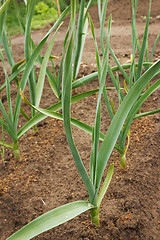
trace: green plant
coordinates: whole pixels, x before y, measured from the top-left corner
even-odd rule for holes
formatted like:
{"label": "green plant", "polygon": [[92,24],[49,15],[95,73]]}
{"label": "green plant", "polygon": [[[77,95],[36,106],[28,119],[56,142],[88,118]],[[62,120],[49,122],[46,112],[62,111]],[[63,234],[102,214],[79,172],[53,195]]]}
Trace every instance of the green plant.
{"label": "green plant", "polygon": [[[16,14],[18,13],[16,13],[15,4],[15,0],[14,1],[10,1],[9,8],[8,6],[6,17],[6,30],[8,35],[13,35],[19,33],[23,32],[22,31],[21,27],[19,23],[19,20]],[[22,20],[25,25],[26,11],[26,7],[24,1],[22,1],[18,3],[18,8],[20,9],[21,15]]]}
{"label": "green plant", "polygon": [[[36,130],[36,124],[43,119],[37,116],[36,110],[32,109],[31,118],[27,115],[21,107],[21,99],[19,93],[20,88],[24,91],[27,81],[29,84],[30,99],[32,104],[38,107],[40,103],[40,100],[42,95],[45,75],[47,75],[49,83],[58,101],[62,100],[61,99],[61,87],[60,89],[61,82],[62,68],[65,51],[67,40],[68,33],[67,33],[65,42],[64,47],[60,70],[58,76],[52,75],[47,66],[48,60],[53,58],[50,55],[56,34],[55,33],[51,42],[48,46],[48,48],[44,57],[41,57],[39,53],[43,46],[49,35],[61,22],[65,16],[69,13],[70,7],[67,8],[61,15],[54,25],[42,40],[37,48],[31,38],[31,31],[30,33],[31,21],[33,16],[35,1],[29,1],[27,7],[26,22],[25,26],[20,15],[18,7],[15,1],[15,5],[20,23],[25,35],[25,42],[24,49],[26,58],[17,63],[14,62],[14,60],[11,47],[8,43],[5,27],[5,19],[6,13],[3,14],[1,23],[2,23],[1,33],[3,46],[6,55],[11,68],[11,76],[9,77],[6,70],[4,61],[3,57],[3,53],[1,50],[1,57],[5,73],[6,81],[0,88],[1,92],[5,87],[7,91],[8,108],[10,109],[9,116],[3,105],[2,101],[0,101],[0,108],[4,117],[3,124],[5,132],[7,131],[12,140],[13,144],[4,143],[4,146],[13,149],[15,157],[19,160],[20,156],[18,142],[19,138],[29,129],[32,127]],[[79,51],[82,52],[85,39],[85,35],[79,34],[79,42],[78,47],[76,51],[76,64],[74,65],[76,70],[75,74],[77,74],[80,65],[81,53],[79,57],[78,55]],[[17,97],[15,107],[11,105],[10,82],[15,80],[17,85]],[[28,121],[19,131],[17,131],[18,121],[20,112]],[[38,80],[36,80],[36,77],[34,64],[37,60],[42,66],[39,75]],[[82,94],[76,97],[73,97],[73,102],[78,101],[83,98],[92,94],[96,91],[90,91],[90,92]],[[61,109],[61,103],[59,102],[50,108],[57,110]],[[84,29],[80,29],[79,31],[84,31],[87,26],[85,21]],[[21,80],[19,78],[19,73],[23,72]],[[77,87],[84,83],[83,81],[76,85]],[[14,107],[14,112],[12,111]],[[53,66],[54,69],[54,63]]]}
{"label": "green plant", "polygon": [[[35,1],[29,1],[27,7],[26,22],[25,26],[22,19],[20,16],[19,10],[15,1],[15,6],[20,23],[25,35],[25,42],[24,49],[26,58],[15,64],[12,54],[12,50],[8,43],[5,28],[3,22],[6,19],[2,16],[3,21],[2,22],[3,27],[1,32],[2,36],[2,41],[5,53],[6,53],[8,61],[10,65],[12,73],[10,77],[8,76],[5,68],[5,64],[3,58],[3,54],[1,53],[2,60],[6,78],[6,82],[0,87],[1,92],[5,87],[7,91],[7,96],[10,111],[9,117],[1,101],[0,106],[2,112],[5,117],[3,121],[4,130],[8,132],[12,140],[13,145],[9,145],[8,143],[4,143],[4,146],[13,149],[15,157],[18,159],[20,158],[18,143],[19,138],[29,129],[32,127],[36,130],[36,124],[44,117],[37,115],[36,110],[32,109],[31,119],[26,115],[24,111],[21,107],[21,101],[19,93],[20,88],[24,91],[27,82],[28,80],[29,85],[30,99],[32,104],[38,107],[40,103],[40,100],[42,95],[45,75],[47,75],[49,83],[58,101],[62,100],[61,99],[61,87],[60,89],[61,82],[62,68],[68,35],[68,32],[64,43],[64,47],[60,70],[58,76],[52,75],[47,66],[48,60],[53,58],[50,55],[56,34],[54,35],[52,40],[47,49],[45,56],[42,58],[39,53],[43,46],[49,35],[61,22],[65,16],[69,13],[70,7],[67,8],[61,15],[54,25],[42,40],[37,48],[31,38],[30,28],[34,10]],[[77,74],[80,65],[81,53],[79,56],[79,52],[82,52],[84,44],[85,39],[85,35],[79,34],[79,40],[78,47],[76,51],[76,63],[74,66],[76,70],[75,73],[75,78]],[[10,82],[15,80],[17,85],[17,90],[18,90],[16,102],[14,109],[14,113],[11,112],[13,108],[11,103],[10,86]],[[19,131],[17,131],[18,121],[20,112],[28,121]],[[73,102],[78,101],[83,98],[92,94],[97,90],[81,94],[73,97]],[[37,60],[42,66],[39,75],[38,80],[36,80],[35,69],[34,64]],[[61,109],[61,102],[60,102],[50,107],[57,111]],[[85,20],[84,28],[81,30],[79,26],[79,31],[84,31],[88,27]],[[22,72],[24,71],[20,82],[18,74]],[[76,85],[77,87],[84,83],[83,81]],[[54,69],[54,62],[53,64],[53,71]],[[83,16],[81,13],[81,19]]]}
{"label": "green plant", "polygon": [[[144,67],[145,72],[153,64],[152,61],[156,45],[160,37],[160,33],[158,34],[152,49],[151,54],[149,59],[148,54],[148,35],[149,23],[151,7],[151,0],[150,2],[143,39],[140,47],[140,42],[137,34],[136,25],[136,13],[138,4],[138,0],[134,1],[132,0],[132,45],[131,64],[125,65],[121,65],[114,53],[109,43],[105,34],[104,29],[105,10],[107,6],[107,1],[101,11],[101,1],[98,1],[99,16],[100,22],[100,29],[101,35],[100,33],[101,50],[104,55],[104,41],[108,42],[110,52],[114,60],[117,65],[117,68],[111,67],[109,64],[108,68],[108,72],[118,93],[119,99],[119,103],[120,105],[129,89],[131,88],[140,76]],[[160,111],[160,108],[145,113],[137,114],[140,110],[140,108],[146,99],[155,91],[159,88],[159,80],[152,86],[148,85],[146,93],[141,95],[137,102],[133,112],[128,117],[129,120],[127,120],[122,129],[118,139],[119,143],[114,146],[119,151],[120,155],[120,164],[123,171],[126,166],[126,155],[130,142],[130,127],[134,119],[156,113]],[[98,76],[98,72],[90,75],[86,76],[82,79],[76,80],[75,67],[73,73],[73,79],[72,88],[76,87],[81,82],[85,83],[93,79]],[[109,99],[107,93],[104,88],[103,94],[109,115],[112,121],[113,116],[114,116],[116,111],[114,107],[114,101],[109,102]],[[120,83],[118,71],[119,70],[124,78],[124,87],[122,88],[120,87]],[[77,43],[81,46],[82,44],[79,40]],[[76,63],[76,53],[75,56],[74,67]],[[138,57],[138,64],[135,59]],[[128,73],[124,70],[126,69],[130,72]],[[112,73],[116,72],[116,76]],[[86,125],[83,129],[85,130]],[[137,51],[139,54],[138,56]],[[87,130],[88,132],[88,125]]]}
{"label": "green plant", "polygon": [[0,153],[2,158],[2,165],[5,166],[4,157],[5,146],[4,145],[4,135],[3,122],[2,117],[0,118],[2,129],[2,142],[1,140],[2,149],[0,149]]}
{"label": "green plant", "polygon": [[[32,29],[38,29],[43,27],[50,23],[51,23],[55,22],[58,18],[58,15],[56,1],[52,0],[43,1],[37,0],[36,3],[36,7],[37,11],[35,11],[32,20],[32,26],[31,24]],[[6,26],[7,34],[13,35],[19,33],[23,33],[23,31],[19,23],[19,18],[20,16],[22,21],[25,26],[26,16],[26,8],[27,4],[25,5],[24,1],[20,1],[12,0],[14,1],[10,1],[10,3],[9,7],[7,11],[6,22]],[[18,9],[20,14],[17,15],[17,12],[15,8],[15,2],[17,6],[18,4]],[[61,10],[64,11],[67,6],[67,5]],[[45,9],[47,10],[45,13]]]}
{"label": "green plant", "polygon": [[[148,54],[148,37],[149,23],[151,7],[151,0],[149,2],[149,8],[143,37],[141,46],[138,36],[136,26],[136,13],[138,4],[138,0],[131,0],[132,10],[132,45],[131,64],[129,68],[129,73],[127,74],[119,62],[110,46],[109,46],[111,54],[121,73],[124,78],[124,84],[125,92],[122,92],[120,88],[120,83],[119,78],[117,72],[116,78],[110,70],[109,74],[118,92],[119,100],[119,105],[123,101],[124,97],[140,77],[143,72],[148,70],[152,64],[152,61],[156,45],[160,37],[160,33],[158,34],[152,49],[151,54],[149,59]],[[156,113],[160,111],[160,108],[144,113],[140,113],[140,109],[142,105],[151,94],[159,88],[160,83],[158,79],[152,86],[150,82],[146,87],[146,90],[137,100],[134,106],[130,112],[122,129],[118,139],[119,143],[120,163],[122,170],[124,170],[126,166],[126,155],[130,142],[130,127],[134,119]],[[111,120],[115,112],[113,103],[111,103],[111,107],[108,105],[108,110],[110,113]],[[101,38],[101,48],[103,53],[103,38]],[[136,59],[138,56],[138,63],[136,63]],[[102,31],[103,33],[103,27],[101,27]],[[100,13],[100,19],[102,17]],[[106,36],[104,34],[105,38],[106,40]],[[144,62],[145,59],[146,65]]]}
{"label": "green plant", "polygon": [[41,1],[40,3],[39,1],[35,7],[35,15],[33,16],[32,23],[32,28],[34,29],[41,28],[47,24],[47,23],[54,22],[58,17],[58,13],[56,9],[52,6],[53,7],[50,7],[45,3]]}
{"label": "green plant", "polygon": [[[37,106],[39,105],[42,93],[39,90],[39,85],[43,86],[46,70],[47,64],[54,41],[57,32],[61,22],[68,12],[69,8],[65,10],[50,30],[44,37],[39,44],[35,46],[31,38],[30,29],[31,21],[33,14],[34,9],[35,1],[30,1],[27,6],[26,27],[23,23],[20,18],[20,22],[24,31],[25,37],[25,59],[18,63],[15,63],[12,53],[12,50],[8,42],[5,26],[6,12],[6,8],[9,1],[7,1],[1,6],[0,13],[0,26],[1,24],[0,33],[0,42],[3,46],[3,49],[0,49],[0,56],[3,66],[5,77],[5,82],[0,88],[0,92],[6,87],[6,93],[8,106],[6,110],[3,104],[1,99],[0,102],[0,109],[2,113],[3,117],[2,121],[0,123],[3,127],[4,131],[8,133],[12,141],[12,145],[1,141],[0,144],[6,147],[13,149],[14,155],[18,160],[20,157],[18,142],[19,137],[17,133],[20,110],[24,117],[28,118],[21,107],[21,98],[19,93],[19,89],[22,89],[24,91],[27,81],[28,81],[29,85],[30,96],[31,102]],[[57,28],[57,29],[49,45],[45,55],[43,59],[39,54],[47,39],[51,32]],[[15,78],[17,85],[17,95],[14,107],[13,105],[10,86],[10,82],[14,80]],[[42,64],[42,68],[39,75],[38,81],[36,82],[34,63],[37,61],[38,58],[41,64]],[[9,77],[6,69],[3,55],[3,51],[5,52],[8,61],[11,68],[11,76]],[[21,80],[19,83],[18,73],[22,71],[24,69]],[[35,116],[35,110],[32,110],[32,116]],[[48,69],[47,73],[51,75]]]}
{"label": "green plant", "polygon": [[[88,126],[78,120],[71,118],[70,108],[74,100],[71,94],[76,82],[76,78],[79,66],[79,58],[82,54],[76,55],[77,51],[83,50],[82,39],[77,40],[77,46],[75,49],[76,29],[76,1],[72,0],[71,5],[70,38],[67,31],[64,47],[65,53],[62,57],[63,61],[62,88],[62,95],[60,94],[62,102],[55,105],[47,109],[42,109],[29,103],[21,90],[21,96],[25,102],[33,108],[41,113],[32,119],[31,121],[36,122],[36,118],[42,119],[44,115],[62,119],[64,120],[64,124],[66,135],[72,154],[74,160],[78,170],[87,189],[89,197],[89,201],[73,202],[50,211],[31,222],[7,239],[29,239],[49,229],[65,222],[85,211],[90,210],[91,216],[91,220],[97,227],[99,224],[99,213],[101,202],[107,190],[113,174],[114,166],[112,163],[110,166],[107,175],[101,187],[102,177],[110,156],[113,150],[116,145],[117,140],[121,137],[122,131],[126,126],[126,132],[128,133],[127,125],[130,128],[130,122],[132,122],[134,117],[136,117],[137,109],[159,85],[159,80],[154,83],[147,91],[143,93],[146,87],[152,80],[156,76],[160,73],[160,60],[153,64],[143,73],[141,70],[138,77],[132,86],[127,90],[125,96],[120,87],[119,81],[115,81],[115,87],[119,93],[120,103],[117,111],[114,110],[113,102],[110,105],[105,85],[106,75],[108,74],[112,76],[113,70],[110,66],[108,61],[109,51],[113,52],[110,46],[111,16],[109,17],[108,24],[108,32],[104,33],[104,22],[108,0],[103,2],[101,9],[101,1],[98,1],[101,27],[101,46],[103,50],[103,56],[101,62],[92,21],[90,17],[89,18],[92,33],[96,48],[96,56],[98,72],[91,76],[85,78],[83,82],[91,80],[97,74],[99,82],[98,96],[97,103],[95,123],[93,127]],[[92,134],[92,148],[90,160],[90,173],[88,173],[79,154],[73,139],[71,127],[72,123],[84,129]],[[101,106],[101,99],[103,93],[103,95],[112,121],[105,135],[100,134]],[[84,8],[85,1],[81,0],[80,9],[77,34],[77,38],[82,36],[83,30],[88,13]],[[126,75],[127,74],[123,71],[125,67],[120,65],[116,58],[115,59],[119,69]],[[56,112],[62,106],[63,115]],[[104,138],[100,147],[99,145],[99,138]],[[102,40],[104,36],[105,41]],[[116,79],[112,77],[113,81]],[[143,66],[143,61],[141,63]]]}

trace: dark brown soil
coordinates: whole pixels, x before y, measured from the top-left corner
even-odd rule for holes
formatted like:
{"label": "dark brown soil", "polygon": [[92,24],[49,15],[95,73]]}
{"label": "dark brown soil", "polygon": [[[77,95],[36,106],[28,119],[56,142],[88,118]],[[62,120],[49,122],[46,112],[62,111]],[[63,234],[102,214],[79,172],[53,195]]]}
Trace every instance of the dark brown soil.
{"label": "dark brown soil", "polygon": [[[125,173],[121,173],[119,163],[119,155],[115,150],[110,159],[110,163],[115,162],[115,169],[113,177],[107,193],[102,203],[100,215],[101,219],[101,223],[100,227],[96,228],[90,224],[89,213],[85,213],[66,223],[54,229],[44,233],[33,239],[77,240],[83,239],[126,240],[146,240],[159,240],[159,203],[160,199],[159,192],[159,146],[160,142],[159,129],[159,114],[147,117],[134,121],[131,130],[131,143],[127,155],[127,168]],[[19,142],[21,154],[21,161],[16,161],[13,157],[12,150],[5,149],[5,167],[0,166],[0,235],[3,240],[32,220],[44,213],[54,208],[72,201],[79,200],[88,200],[88,194],[76,168],[67,143],[63,126],[63,122],[48,117],[44,121],[38,124],[38,132],[34,133],[31,129],[21,138]],[[129,61],[131,50],[131,11],[130,0],[124,1],[111,0],[109,4],[107,14],[112,13],[113,20],[111,41],[112,47],[118,57],[122,63]],[[72,106],[72,115],[88,124],[93,125],[94,121],[97,95],[94,95]],[[89,163],[91,147],[91,137],[73,126],[73,131],[74,139],[85,165],[89,170]],[[79,76],[85,75],[96,70],[95,59],[95,51],[93,42],[89,33],[87,39],[85,52]],[[149,50],[153,45],[154,41],[159,31],[160,21],[159,17],[160,11],[158,0],[153,0],[151,15],[149,39]],[[144,18],[147,14],[148,8],[148,0],[141,0],[139,4],[137,17],[138,21],[137,25],[139,36],[142,37],[145,24]],[[23,36],[19,35],[12,37],[15,62],[23,58]],[[53,104],[56,100],[46,80],[41,106],[45,108]],[[67,27],[68,18],[66,20],[60,31],[53,50],[55,55],[61,55],[63,41]],[[159,104],[159,93],[157,90],[142,107],[142,111],[147,111],[157,108]],[[104,102],[102,102],[102,123],[101,130],[105,133],[110,122],[106,110]],[[97,37],[99,29],[97,10],[97,6],[93,6],[90,11],[96,30]],[[97,88],[99,80],[95,80],[75,91],[79,92]],[[47,31],[49,27],[33,32],[33,38],[36,43],[42,38]],[[160,57],[160,42],[159,40],[155,53],[154,60]],[[4,82],[4,76],[0,65],[0,82]],[[12,82],[13,94],[13,99],[16,92],[16,86]],[[109,96],[117,101],[114,92],[109,92]],[[19,125],[24,125],[24,120],[21,115]],[[106,82],[107,86],[111,86],[111,81],[108,77]],[[2,92],[2,96],[6,102],[5,92]],[[26,88],[26,95],[28,95],[28,88]],[[30,110],[23,104],[26,110]],[[7,134],[4,140],[8,140]]]}

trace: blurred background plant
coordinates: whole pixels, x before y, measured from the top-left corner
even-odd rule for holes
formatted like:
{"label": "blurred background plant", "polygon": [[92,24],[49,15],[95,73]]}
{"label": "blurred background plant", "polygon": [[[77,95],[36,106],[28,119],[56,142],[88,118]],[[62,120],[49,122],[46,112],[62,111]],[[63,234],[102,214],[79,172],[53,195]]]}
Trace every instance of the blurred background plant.
{"label": "blurred background plant", "polygon": [[[35,15],[33,17],[32,22],[32,26],[31,24],[32,29],[37,29],[42,27],[51,22],[55,22],[53,21],[57,20],[58,16],[58,12],[53,6],[55,5],[50,6],[46,3],[45,3],[42,1],[40,1],[40,3],[39,1],[35,7]],[[52,2],[54,2],[53,0]]]}
{"label": "blurred background plant", "polygon": [[[10,5],[8,9],[8,13],[6,17],[6,23],[7,33],[11,35],[18,34],[16,33],[21,33],[22,31],[22,29],[20,25],[16,14],[16,10],[14,4],[13,0],[12,2],[11,0]],[[18,3],[19,9],[20,9],[23,22],[25,23],[26,11],[25,3],[23,1],[19,1]]]}
{"label": "blurred background plant", "polygon": [[[57,20],[58,18],[59,13],[65,10],[68,5],[70,4],[70,0],[47,0],[43,1],[41,0],[37,0],[36,3],[34,15],[32,21],[31,28],[34,29],[39,29],[47,25],[48,24],[53,22]],[[7,32],[11,35],[12,35],[23,32],[16,14],[15,1],[17,2],[19,10],[20,13],[24,24],[25,24],[26,14],[26,0],[15,0],[10,2],[10,5],[8,9],[8,13],[6,18]],[[92,4],[96,4],[96,0],[92,0]],[[79,9],[79,4],[77,4],[77,9]]]}
{"label": "blurred background plant", "polygon": [[[58,18],[58,13],[57,4],[56,0],[49,0],[43,1],[37,0],[36,3],[34,15],[32,21],[32,26],[31,24],[32,29],[38,29],[43,27],[52,22],[56,21]],[[12,35],[14,34],[21,33],[22,33],[22,29],[20,25],[19,26],[19,21],[16,14],[15,1],[11,1],[8,9],[7,20],[6,18],[7,28],[7,32]],[[24,1],[16,1],[18,5],[19,11],[21,14],[22,19],[24,24],[25,24],[26,16],[26,6]],[[61,9],[63,10],[67,5],[63,5],[65,6]],[[60,1],[63,2],[63,1],[64,0]]]}

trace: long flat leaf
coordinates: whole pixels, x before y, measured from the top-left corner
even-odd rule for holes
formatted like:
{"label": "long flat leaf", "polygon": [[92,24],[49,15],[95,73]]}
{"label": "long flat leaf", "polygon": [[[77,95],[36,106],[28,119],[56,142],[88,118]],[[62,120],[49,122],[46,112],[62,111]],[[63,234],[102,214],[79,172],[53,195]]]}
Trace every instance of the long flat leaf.
{"label": "long flat leaf", "polygon": [[[106,50],[106,49],[105,50],[103,54],[102,68],[102,72],[104,68],[105,70],[106,68],[105,72],[107,76],[107,71],[110,75],[111,67],[109,65],[108,61],[108,57],[105,53],[109,54],[109,53],[107,53],[108,52],[108,45],[110,37],[110,32],[112,19],[110,14],[109,18],[108,23],[108,35],[107,37],[105,33],[105,35],[107,39],[107,43],[106,45],[107,51],[106,53]],[[109,115],[112,121],[113,116],[113,112],[111,106],[105,86],[103,88],[103,94],[105,102]],[[114,78],[112,78],[112,80],[117,90],[117,88],[118,88],[114,82]],[[104,76],[106,79],[105,75]],[[107,59],[105,59],[106,57]],[[105,79],[104,80],[105,82]]]}
{"label": "long flat leaf", "polygon": [[10,90],[10,83],[8,77],[7,71],[5,65],[4,59],[2,54],[0,50],[0,56],[2,61],[4,73],[5,73],[6,90],[6,93],[8,105],[8,113],[10,121],[12,124],[13,126],[13,117],[12,104]]}
{"label": "long flat leaf", "polygon": [[136,75],[135,66],[135,58],[137,46],[139,51],[140,51],[140,47],[139,40],[137,35],[136,22],[136,13],[138,1],[137,0],[135,1],[136,0],[131,0],[132,12],[132,52],[133,58],[132,65],[130,73],[130,77],[129,86],[131,87],[133,83],[133,78],[135,81],[136,76],[134,75]]}
{"label": "long flat leaf", "polygon": [[57,84],[58,92],[58,96],[60,100],[61,97],[61,82],[62,76],[63,64],[66,50],[67,44],[68,39],[69,35],[70,26],[69,26],[65,36],[63,46],[62,57],[61,62],[59,67],[58,78]]}
{"label": "long flat leaf", "polygon": [[22,228],[7,239],[8,240],[28,240],[46,231],[66,222],[70,220],[84,212],[89,210],[93,208],[93,205],[86,201],[76,201],[78,202],[74,202],[63,205],[52,210],[35,219]]}
{"label": "long flat leaf", "polygon": [[148,39],[148,34],[149,22],[151,7],[151,0],[150,0],[149,9],[147,17],[145,29],[143,38],[142,42],[142,46],[141,47],[139,59],[138,64],[136,76],[136,80],[139,79],[140,75],[141,75],[142,69],[144,58],[145,53]]}
{"label": "long flat leaf", "polygon": [[3,14],[7,7],[10,1],[11,0],[6,0],[2,6],[0,8],[0,18],[2,14]]}
{"label": "long flat leaf", "polygon": [[117,65],[117,66],[121,72],[123,76],[126,80],[129,84],[129,77],[125,71],[124,70],[122,66],[118,60],[111,47],[110,45],[109,47],[110,51],[113,58]]}
{"label": "long flat leaf", "polygon": [[92,183],[88,175],[80,156],[74,142],[72,134],[70,119],[70,115],[71,97],[72,77],[73,77],[72,67],[73,53],[73,35],[71,35],[71,37],[66,54],[64,65],[62,81],[62,108],[64,120],[64,124],[67,140],[71,150],[72,154],[74,160],[78,170],[89,193],[90,199],[92,199],[94,195],[94,188]]}
{"label": "long flat leaf", "polygon": [[88,18],[84,19],[83,16],[85,13],[86,9],[84,9],[84,5],[85,1],[81,1],[79,17],[78,23],[77,36],[77,41],[75,55],[74,63],[73,74],[73,80],[75,80],[78,74],[79,69],[82,57],[82,55],[84,47],[86,37],[88,28]]}
{"label": "long flat leaf", "polygon": [[155,49],[155,48],[160,37],[160,32],[157,36],[153,46],[152,50],[149,61],[152,62],[153,57]]}
{"label": "long flat leaf", "polygon": [[[97,162],[99,143],[100,124],[101,118],[101,97],[103,93],[107,101],[107,93],[105,89],[105,82],[108,70],[109,49],[109,43],[108,45],[110,38],[110,33],[111,21],[111,17],[109,18],[108,29],[108,41],[106,45],[103,53],[103,57],[101,66],[100,67],[100,62],[96,62],[98,63],[97,68],[98,66],[99,84],[100,84],[97,102],[96,116],[94,130],[94,136],[92,148],[92,156],[91,161],[94,163],[91,163],[91,166],[93,166],[93,170],[94,172],[92,173],[93,177],[93,182],[94,186],[96,186],[96,182],[97,166]],[[96,40],[95,42],[95,46],[97,47]],[[98,51],[97,48],[96,51]],[[100,59],[100,58],[101,57],[97,58]],[[95,200],[96,202],[96,197]]]}
{"label": "long flat leaf", "polygon": [[89,19],[91,31],[95,46],[96,50],[96,59],[98,71],[98,78],[100,79],[101,66],[100,57],[98,49],[98,46],[96,38],[94,29],[93,22],[90,15],[89,14]]}
{"label": "long flat leaf", "polygon": [[160,108],[147,112],[145,112],[138,114],[135,115],[134,119],[143,117],[155,114],[160,112]]}
{"label": "long flat leaf", "polygon": [[89,0],[87,5],[84,19],[87,17],[88,11],[91,5],[93,0]]}
{"label": "long flat leaf", "polygon": [[97,198],[97,207],[100,208],[101,203],[104,197],[104,195],[105,195],[108,188],[113,175],[114,168],[114,164],[111,164],[108,171],[107,175],[101,188]]}
{"label": "long flat leaf", "polygon": [[[96,117],[94,127],[92,133],[92,145],[90,163],[90,177],[93,184],[94,185],[96,175],[95,177],[95,174],[97,165],[97,161],[99,142],[100,125],[101,113],[101,98],[102,92],[104,85],[104,79],[101,78],[102,74],[102,67],[98,50],[98,46],[95,34],[93,23],[91,17],[89,16],[91,31],[95,45],[96,51],[96,59],[98,71],[98,75],[100,87],[98,95],[98,98],[96,110]],[[93,200],[94,201],[97,199]],[[95,203],[96,205],[96,202]]]}
{"label": "long flat leaf", "polygon": [[32,48],[31,41],[31,30],[30,32],[31,27],[31,23],[34,12],[34,8],[36,3],[36,0],[31,0],[33,1],[28,1],[27,8],[26,22],[25,31],[25,57],[27,62],[31,54],[31,46]]}
{"label": "long flat leaf", "polygon": [[[26,24],[25,29],[25,41],[24,50],[26,62],[27,63],[29,59],[32,54],[32,48],[31,31],[31,23],[34,12],[35,4],[36,4],[36,0],[32,0],[34,1],[28,1],[27,4]],[[35,68],[33,64],[33,67],[28,77],[29,91],[30,97],[32,104],[35,104],[36,98],[36,77]],[[31,109],[32,116],[33,116],[37,113],[33,110],[35,109]]]}
{"label": "long flat leaf", "polygon": [[100,38],[101,46],[102,54],[104,54],[104,47],[103,40],[104,30],[104,26],[106,15],[106,11],[108,3],[108,0],[104,0],[106,1],[103,1],[102,8],[101,17],[99,18],[100,20]]}
{"label": "long flat leaf", "polygon": [[13,146],[7,143],[0,140],[0,145],[1,145],[8,148],[13,149]]}
{"label": "long flat leaf", "polygon": [[99,144],[100,127],[101,113],[101,105],[100,103],[96,113],[96,118],[92,135],[92,150],[90,162],[90,173],[91,179],[94,185],[95,180],[95,176],[97,161],[98,152]]}
{"label": "long flat leaf", "polygon": [[47,65],[49,58],[50,57],[54,42],[56,35],[61,25],[61,23],[56,30],[56,32],[55,32],[53,37],[48,47],[44,56],[44,57],[41,67],[38,80],[36,87],[36,100],[35,105],[38,106],[39,106],[41,98],[44,85],[46,70]]}
{"label": "long flat leaf", "polygon": [[3,34],[3,38],[2,39],[3,45],[5,52],[5,53],[7,57],[7,59],[11,67],[14,65],[14,60],[12,54],[12,50],[8,43],[7,34],[6,36],[6,32],[4,29]]}

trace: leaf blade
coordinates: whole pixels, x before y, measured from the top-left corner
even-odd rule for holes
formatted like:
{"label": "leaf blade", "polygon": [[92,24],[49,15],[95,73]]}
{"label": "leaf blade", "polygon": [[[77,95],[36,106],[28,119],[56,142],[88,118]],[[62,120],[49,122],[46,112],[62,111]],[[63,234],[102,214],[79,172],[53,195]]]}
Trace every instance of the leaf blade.
{"label": "leaf blade", "polygon": [[107,175],[101,188],[97,198],[97,207],[100,208],[101,203],[108,188],[112,178],[114,169],[114,164],[111,164],[108,171]]}
{"label": "leaf blade", "polygon": [[39,75],[38,81],[36,87],[36,98],[35,105],[38,106],[39,106],[41,98],[44,85],[45,78],[47,65],[52,49],[56,35],[61,25],[61,23],[56,30],[52,39],[48,47],[44,56],[44,59],[43,59]]}
{"label": "leaf blade", "polygon": [[93,208],[93,204],[92,206],[88,201],[76,201],[78,202],[74,202],[63,205],[48,212],[42,215],[31,222],[15,233],[6,240],[28,240],[40,234],[41,233],[66,222],[70,220],[84,212]]}

